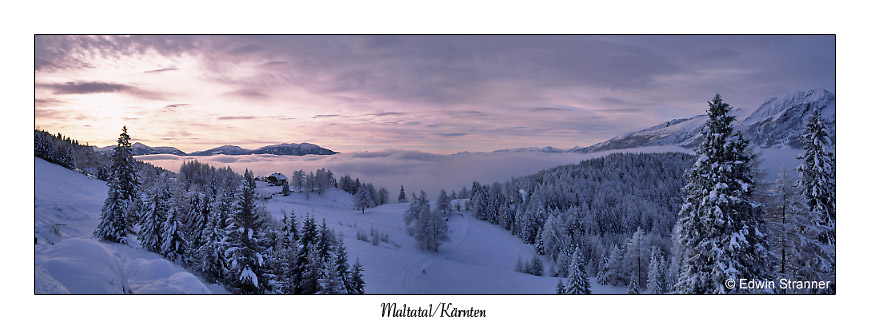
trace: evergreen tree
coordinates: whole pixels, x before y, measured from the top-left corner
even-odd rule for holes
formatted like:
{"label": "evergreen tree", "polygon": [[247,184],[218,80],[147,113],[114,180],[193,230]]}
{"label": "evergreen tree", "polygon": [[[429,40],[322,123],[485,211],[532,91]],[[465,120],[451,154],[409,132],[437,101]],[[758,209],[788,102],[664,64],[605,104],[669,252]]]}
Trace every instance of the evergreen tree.
{"label": "evergreen tree", "polygon": [[109,190],[101,212],[101,220],[94,234],[97,238],[111,242],[127,244],[127,234],[131,229],[131,225],[138,222],[138,217],[136,204],[138,200],[138,168],[134,159],[130,139],[125,125],[118,139],[118,144],[113,152],[108,184]]}
{"label": "evergreen tree", "polygon": [[161,253],[163,243],[161,239],[162,231],[163,226],[168,217],[169,208],[170,192],[167,186],[165,174],[160,176],[152,188],[147,191],[143,200],[143,212],[138,237],[143,248],[149,251],[157,253]]}
{"label": "evergreen tree", "polygon": [[611,249],[610,254],[608,258],[607,274],[607,278],[610,285],[617,286],[624,282],[623,277],[621,270],[622,266],[621,261],[621,256],[622,254],[618,245],[614,245]]}
{"label": "evergreen tree", "polygon": [[340,274],[338,273],[336,261],[334,259],[330,259],[324,264],[323,273],[319,281],[320,287],[317,293],[320,294],[347,294],[341,282]]}
{"label": "evergreen tree", "polygon": [[804,160],[797,169],[800,177],[799,186],[816,224],[823,228],[819,240],[823,243],[833,246],[835,242],[835,162],[834,155],[831,149],[831,143],[828,131],[825,123],[819,115],[818,109],[814,109],[802,137],[804,154],[798,158]]}
{"label": "evergreen tree", "polygon": [[572,257],[571,271],[570,272],[566,289],[566,294],[591,294],[590,284],[586,270],[585,261],[581,253],[579,248],[577,248]]}
{"label": "evergreen tree", "polygon": [[725,287],[726,279],[738,280],[742,278],[766,279],[768,274],[767,263],[768,247],[764,222],[758,216],[758,206],[752,199],[754,188],[754,180],[752,176],[752,164],[754,156],[748,151],[748,142],[738,132],[734,132],[732,124],[734,117],[729,114],[731,107],[717,94],[709,104],[708,120],[703,129],[703,141],[696,151],[699,158],[686,175],[687,184],[684,189],[686,197],[681,210],[678,224],[681,230],[680,243],[685,253],[684,263],[677,286],[678,293],[723,293],[736,292]]}
{"label": "evergreen tree", "polygon": [[[630,279],[634,279],[636,284],[641,288],[644,283],[643,279],[646,275],[645,271],[646,271],[648,263],[648,248],[643,233],[639,227],[630,238],[626,240],[625,247],[625,252],[622,263],[622,276]],[[635,276],[634,278],[630,278],[629,276]]]}
{"label": "evergreen tree", "polygon": [[291,212],[289,218],[290,219],[288,225],[287,225],[291,240],[295,241],[299,239],[299,233],[298,229],[297,216],[295,212],[295,209],[291,209]]}
{"label": "evergreen tree", "polygon": [[[797,223],[803,223],[807,212],[806,205],[798,201],[799,195],[793,187],[788,170],[783,167],[771,191],[771,198],[767,212],[769,216],[770,244],[773,259],[776,263],[773,270],[782,275],[789,275],[794,278],[799,266],[798,262],[803,229]],[[811,237],[815,239],[819,237]]]}
{"label": "evergreen tree", "polygon": [[663,280],[664,272],[662,271],[663,263],[661,257],[661,253],[658,249],[654,247],[650,260],[648,269],[647,286],[647,294],[661,294],[664,292],[662,278]]}
{"label": "evergreen tree", "polygon": [[321,263],[325,265],[331,257],[330,253],[333,247],[334,234],[332,232],[327,226],[324,218],[319,230],[319,237],[317,240],[317,254],[320,259]]}
{"label": "evergreen tree", "polygon": [[354,196],[354,209],[361,210],[364,215],[365,209],[373,207],[372,198],[369,189],[365,188],[366,187],[361,187],[358,192]]}
{"label": "evergreen tree", "polygon": [[284,196],[289,196],[290,194],[290,185],[288,181],[286,180],[285,179],[282,183],[282,189],[281,194]]}
{"label": "evergreen tree", "polygon": [[348,291],[351,294],[364,294],[365,282],[363,278],[363,267],[360,263],[358,257],[351,270],[350,277],[350,285],[353,289]]}
{"label": "evergreen tree", "polygon": [[185,249],[187,242],[184,237],[184,227],[179,218],[177,208],[170,206],[167,219],[163,224],[161,238],[162,242],[161,249],[161,253],[168,259],[175,262],[184,263]]}
{"label": "evergreen tree", "polygon": [[230,246],[227,251],[231,256],[231,262],[235,285],[239,292],[245,294],[266,293],[268,282],[266,278],[263,249],[261,245],[261,232],[266,221],[256,207],[256,186],[251,172],[246,169],[240,191],[232,210],[232,222],[227,239]]}
{"label": "evergreen tree", "polygon": [[556,294],[566,294],[565,287],[562,282],[561,278],[560,278],[557,283],[556,290]]}
{"label": "evergreen tree", "polygon": [[291,180],[292,184],[296,189],[297,191],[301,192],[305,183],[305,172],[301,170],[298,170],[293,173]]}
{"label": "evergreen tree", "polygon": [[401,184],[400,191],[398,198],[398,203],[406,203],[407,201],[407,200],[405,192],[403,184],[402,186]]}
{"label": "evergreen tree", "polygon": [[377,192],[377,197],[378,201],[376,205],[381,205],[385,204],[389,202],[389,194],[388,190],[384,187],[380,187]]}
{"label": "evergreen tree", "polygon": [[[226,235],[225,212],[219,212],[210,217],[203,235],[204,241],[197,251],[199,262],[197,268],[210,282],[216,282],[223,281],[229,275],[229,266],[225,254],[226,249],[225,240]],[[218,205],[222,202],[216,199],[214,203]]]}
{"label": "evergreen tree", "polygon": [[544,271],[544,268],[543,263],[537,255],[533,257],[531,266],[530,270],[530,274],[537,276],[542,276]]}
{"label": "evergreen tree", "polygon": [[596,280],[599,284],[603,285],[608,284],[607,274],[609,270],[609,260],[606,254],[602,253],[599,263],[598,270],[596,276]]}
{"label": "evergreen tree", "polygon": [[311,258],[312,254],[316,259],[316,246],[318,237],[317,226],[311,216],[306,214],[298,242],[299,247],[297,253],[296,265],[292,274],[293,280],[297,284],[293,294],[312,294],[316,292],[317,286],[311,282],[313,277],[315,283],[317,279],[315,275],[317,272],[311,268],[314,262]]}
{"label": "evergreen tree", "polygon": [[[769,225],[770,230],[772,258],[776,263],[774,270],[782,277],[798,281],[823,281],[833,279],[833,268],[834,264],[831,250],[829,245],[822,243],[821,239],[827,228],[814,219],[813,212],[807,211],[807,204],[803,195],[793,186],[789,171],[783,168],[771,191],[772,201],[768,212],[770,219]],[[807,289],[806,291],[787,291],[790,292],[815,292]]]}
{"label": "evergreen tree", "polygon": [[628,286],[628,294],[640,294],[640,288],[638,282],[638,278],[639,274],[636,272],[631,272],[630,275]]}
{"label": "evergreen tree", "polygon": [[192,185],[190,191],[186,194],[189,201],[189,207],[187,210],[187,232],[186,236],[189,243],[189,247],[194,250],[201,246],[204,232],[211,214],[211,198],[209,194],[199,189],[198,185]]}
{"label": "evergreen tree", "polygon": [[346,248],[342,239],[338,239],[335,249],[335,270],[339,277],[341,288],[344,292],[350,294],[353,290],[352,282],[350,274],[351,269],[348,263],[348,256]]}
{"label": "evergreen tree", "polygon": [[442,189],[440,192],[439,197],[436,203],[436,212],[443,217],[449,217],[452,213],[452,209],[450,204],[450,200],[446,192]]}

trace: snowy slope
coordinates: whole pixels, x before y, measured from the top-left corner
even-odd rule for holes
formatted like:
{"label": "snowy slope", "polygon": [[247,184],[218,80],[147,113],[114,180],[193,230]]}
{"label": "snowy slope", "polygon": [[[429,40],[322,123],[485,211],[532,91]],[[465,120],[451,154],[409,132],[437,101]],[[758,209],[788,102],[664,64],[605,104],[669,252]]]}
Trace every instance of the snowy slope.
{"label": "snowy slope", "polygon": [[[460,212],[449,218],[449,240],[442,245],[438,253],[426,252],[417,247],[413,238],[406,232],[403,215],[409,204],[388,204],[366,210],[365,214],[352,209],[352,196],[342,191],[330,190],[321,195],[313,194],[306,200],[304,193],[293,193],[287,197],[277,194],[281,187],[266,187],[261,184],[260,192],[266,194],[275,194],[265,204],[276,220],[280,220],[282,208],[288,213],[292,210],[301,218],[307,213],[314,217],[318,223],[325,218],[328,226],[335,230],[337,235],[343,236],[351,262],[358,257],[365,268],[366,293],[371,294],[550,294],[554,293],[558,278],[518,273],[513,270],[518,257],[530,260],[535,254],[534,248],[497,226],[474,218],[467,212]],[[369,236],[375,230],[382,235],[387,234],[389,242],[381,242],[376,246],[369,242],[356,239],[358,232]],[[602,286],[592,283],[592,293],[626,294],[625,288]]]}
{"label": "snowy slope", "polygon": [[120,294],[124,293],[179,294],[227,293],[222,287],[206,284],[184,269],[165,260],[159,255],[131,246],[100,242],[94,239],[92,234],[99,221],[100,210],[107,193],[105,182],[88,177],[35,157],[34,172],[34,234],[37,242],[34,248],[34,292],[38,294],[68,293],[81,294]]}

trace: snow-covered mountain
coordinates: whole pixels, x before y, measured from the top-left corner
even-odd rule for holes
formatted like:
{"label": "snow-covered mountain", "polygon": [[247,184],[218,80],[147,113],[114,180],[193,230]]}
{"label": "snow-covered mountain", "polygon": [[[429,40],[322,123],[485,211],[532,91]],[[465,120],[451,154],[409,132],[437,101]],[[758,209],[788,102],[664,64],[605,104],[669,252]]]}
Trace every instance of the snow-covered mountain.
{"label": "snow-covered mountain", "polygon": [[527,147],[521,148],[505,149],[501,149],[493,152],[533,152],[556,153],[562,153],[566,152],[565,150],[548,146],[544,147]]}
{"label": "snow-covered mountain", "polygon": [[314,144],[307,143],[291,144],[283,143],[281,144],[269,145],[252,150],[246,149],[233,145],[226,145],[203,151],[190,153],[189,155],[194,156],[230,155],[268,154],[279,155],[290,155],[299,156],[312,154],[315,155],[332,155],[337,153],[333,151]]}
{"label": "snow-covered mountain", "polygon": [[[818,108],[823,119],[829,123],[829,129],[833,137],[835,133],[835,95],[827,90],[812,90],[805,92],[798,92],[769,99],[752,112],[742,107],[733,111],[736,129],[743,131],[744,135],[752,143],[765,148],[801,148],[800,136],[813,110]],[[588,152],[662,145],[677,145],[688,148],[696,147],[701,142],[701,130],[707,119],[706,114],[693,117],[673,120],[648,128],[619,136],[604,142],[587,147],[576,147],[568,151],[576,152]]]}
{"label": "snow-covered mountain", "polygon": [[300,144],[292,143],[291,144],[283,143],[282,144],[270,145],[259,148],[252,151],[253,154],[263,154],[286,155],[293,155],[298,156],[311,154],[318,155],[332,155],[337,153],[314,144],[306,143],[298,143]]}
{"label": "snow-covered mountain", "polygon": [[242,148],[238,146],[232,145],[224,145],[218,147],[202,151],[193,152],[188,155],[193,156],[200,156],[223,155],[246,155],[251,154],[252,150]]}
{"label": "snow-covered mountain", "polygon": [[[172,154],[182,156],[240,155],[263,154],[303,156],[311,154],[316,155],[332,155],[338,153],[328,149],[324,148],[314,144],[306,143],[286,143],[264,146],[253,150],[247,149],[234,145],[226,145],[202,151],[193,152],[188,154],[174,147],[163,146],[155,147],[151,147],[139,142],[131,144],[134,155]],[[109,153],[113,151],[116,146],[112,145],[104,147],[91,146],[97,151],[103,153]]]}
{"label": "snow-covered mountain", "polygon": [[[136,142],[131,145],[134,155],[168,154],[172,154],[182,156],[187,155],[186,153],[174,147],[163,146],[155,147],[151,147],[139,142]],[[113,151],[116,146],[114,145],[103,147],[99,147],[93,146],[94,150],[104,153],[108,153]]]}

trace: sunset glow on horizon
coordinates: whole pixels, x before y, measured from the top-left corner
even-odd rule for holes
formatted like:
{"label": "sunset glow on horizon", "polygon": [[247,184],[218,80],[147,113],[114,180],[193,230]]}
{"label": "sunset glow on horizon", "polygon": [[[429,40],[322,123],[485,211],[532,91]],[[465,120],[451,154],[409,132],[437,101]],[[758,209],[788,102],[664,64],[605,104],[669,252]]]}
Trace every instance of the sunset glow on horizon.
{"label": "sunset glow on horizon", "polygon": [[769,98],[791,92],[825,88],[834,93],[834,36],[312,36],[35,36],[35,127],[100,146],[112,145],[125,124],[134,141],[151,146],[172,146],[188,153],[228,144],[254,148],[270,144],[310,142],[340,152],[405,149],[444,154],[465,151],[490,151],[503,148],[552,146],[559,148],[586,146],[669,120],[703,114],[708,100],[717,92],[734,107],[755,107]]}

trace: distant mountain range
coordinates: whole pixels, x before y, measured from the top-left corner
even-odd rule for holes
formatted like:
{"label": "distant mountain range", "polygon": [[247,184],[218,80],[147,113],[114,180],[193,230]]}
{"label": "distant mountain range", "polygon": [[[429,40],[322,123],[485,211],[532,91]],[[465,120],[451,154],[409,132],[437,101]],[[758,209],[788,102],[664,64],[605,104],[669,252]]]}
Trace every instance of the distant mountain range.
{"label": "distant mountain range", "polygon": [[[802,148],[800,138],[814,109],[819,109],[821,117],[826,121],[833,141],[835,136],[835,95],[829,91],[820,89],[794,93],[779,97],[772,97],[753,111],[743,108],[736,108],[730,114],[735,117],[734,125],[750,142],[763,148]],[[701,130],[707,120],[707,115],[703,114],[687,118],[671,120],[652,127],[625,134],[597,144],[586,147],[576,147],[565,150],[550,147],[538,148],[534,147],[500,150],[494,152],[545,152],[549,153],[570,152],[586,153],[591,152],[652,146],[676,145],[691,149],[700,144],[702,140]]]}
{"label": "distant mountain range", "polygon": [[[188,154],[176,148],[163,146],[159,147],[151,147],[141,143],[137,142],[131,145],[135,155],[172,154],[182,156],[200,156],[223,155],[240,155],[259,154],[290,155],[299,156],[311,154],[318,155],[333,155],[337,152],[309,143],[289,144],[285,143],[265,146],[252,150],[246,149],[233,145],[226,145],[202,151],[194,152]],[[98,152],[110,152],[115,149],[115,145],[100,148],[94,147]]]}

